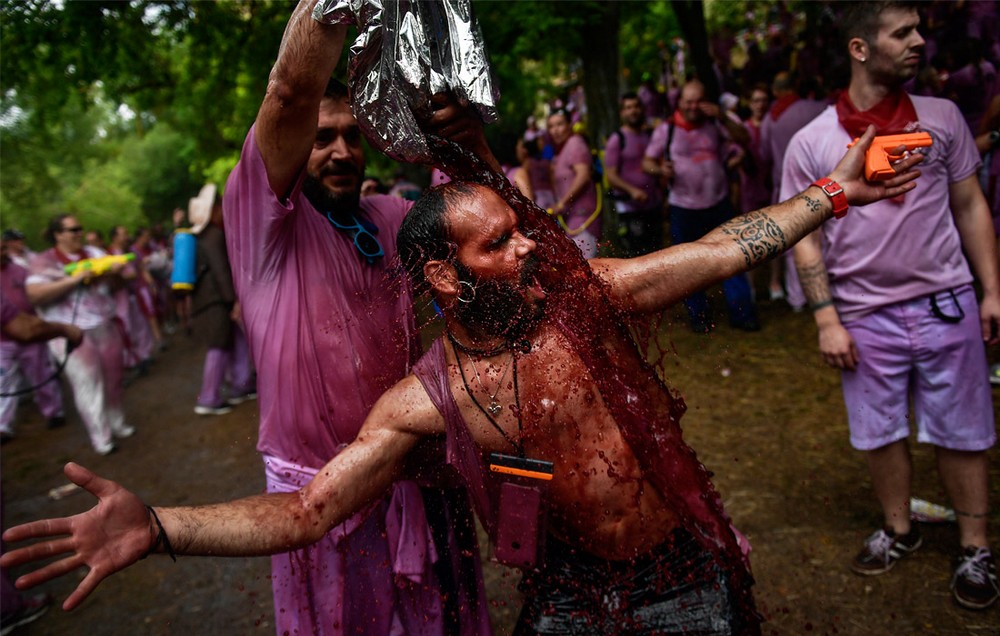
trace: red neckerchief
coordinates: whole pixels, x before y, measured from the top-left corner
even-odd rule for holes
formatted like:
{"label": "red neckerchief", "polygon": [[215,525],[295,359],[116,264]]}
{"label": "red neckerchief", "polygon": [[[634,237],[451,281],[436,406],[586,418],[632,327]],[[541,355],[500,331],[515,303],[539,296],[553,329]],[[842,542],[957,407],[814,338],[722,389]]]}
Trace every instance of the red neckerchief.
{"label": "red neckerchief", "polygon": [[796,93],[790,93],[777,98],[769,111],[769,115],[773,121],[777,121],[787,108],[800,99]]}
{"label": "red neckerchief", "polygon": [[911,100],[904,90],[900,89],[891,93],[870,109],[859,112],[850,99],[847,90],[843,91],[836,102],[836,109],[839,121],[849,135],[854,139],[863,135],[869,124],[876,126],[876,135],[888,135],[912,132],[918,122],[917,114]]}
{"label": "red neckerchief", "polygon": [[57,247],[53,247],[52,251],[55,257],[61,264],[65,265],[76,262],[86,257],[82,252],[75,259],[70,257],[73,255],[68,255],[64,253]]}
{"label": "red neckerchief", "polygon": [[679,110],[675,110],[673,116],[673,124],[678,127],[686,131],[691,131],[700,127],[703,123],[693,124],[684,119]]}

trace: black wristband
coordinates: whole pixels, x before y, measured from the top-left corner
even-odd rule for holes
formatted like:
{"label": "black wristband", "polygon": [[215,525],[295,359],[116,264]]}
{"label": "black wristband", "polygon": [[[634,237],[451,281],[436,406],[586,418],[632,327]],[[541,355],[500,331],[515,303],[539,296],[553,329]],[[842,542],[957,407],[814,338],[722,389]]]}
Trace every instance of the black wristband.
{"label": "black wristband", "polygon": [[833,306],[833,300],[826,300],[810,304],[810,309],[814,312],[829,306]]}
{"label": "black wristband", "polygon": [[153,553],[162,545],[165,553],[169,555],[174,562],[176,562],[176,557],[166,532],[155,511],[150,505],[144,505],[152,517],[158,529],[158,533],[155,542],[150,548],[140,559],[144,559],[148,556]]}

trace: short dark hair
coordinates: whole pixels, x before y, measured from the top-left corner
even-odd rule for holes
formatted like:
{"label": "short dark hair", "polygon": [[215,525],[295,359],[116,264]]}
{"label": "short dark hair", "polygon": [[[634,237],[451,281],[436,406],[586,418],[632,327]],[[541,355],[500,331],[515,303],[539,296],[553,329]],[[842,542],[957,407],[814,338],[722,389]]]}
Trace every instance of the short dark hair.
{"label": "short dark hair", "polygon": [[56,242],[55,235],[63,229],[62,225],[64,220],[74,215],[69,214],[58,214],[51,218],[43,234],[44,239],[51,245],[55,245]]}
{"label": "short dark hair", "polygon": [[849,3],[844,10],[840,20],[842,40],[845,47],[852,38],[861,38],[870,45],[874,42],[878,29],[880,16],[884,12],[890,10],[917,11],[921,3],[915,0],[863,0]]}
{"label": "short dark hair", "polygon": [[349,89],[344,83],[337,79],[331,77],[326,86],[323,96],[324,99],[330,99],[349,102]]}
{"label": "short dark hair", "polygon": [[418,295],[427,290],[428,286],[423,270],[426,263],[432,260],[450,260],[454,255],[457,247],[451,239],[447,219],[447,212],[455,206],[479,195],[478,188],[483,187],[474,183],[461,181],[453,181],[429,189],[416,201],[404,220],[397,234],[397,249],[401,264],[412,282],[414,294]]}
{"label": "short dark hair", "polygon": [[620,105],[624,105],[625,100],[640,100],[639,96],[636,92],[630,91],[622,94],[619,101]]}

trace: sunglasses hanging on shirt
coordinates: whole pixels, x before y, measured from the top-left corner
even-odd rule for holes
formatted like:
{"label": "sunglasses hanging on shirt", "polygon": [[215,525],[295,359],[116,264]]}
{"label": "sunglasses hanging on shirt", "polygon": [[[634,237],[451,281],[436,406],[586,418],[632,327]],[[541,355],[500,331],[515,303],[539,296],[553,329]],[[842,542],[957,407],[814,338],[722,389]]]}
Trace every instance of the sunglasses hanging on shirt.
{"label": "sunglasses hanging on shirt", "polygon": [[367,261],[369,265],[374,265],[376,260],[384,256],[384,252],[381,244],[375,235],[378,231],[378,227],[369,222],[360,220],[353,214],[350,215],[351,224],[341,223],[334,219],[331,213],[327,211],[326,215],[328,219],[335,228],[350,235],[357,250]]}

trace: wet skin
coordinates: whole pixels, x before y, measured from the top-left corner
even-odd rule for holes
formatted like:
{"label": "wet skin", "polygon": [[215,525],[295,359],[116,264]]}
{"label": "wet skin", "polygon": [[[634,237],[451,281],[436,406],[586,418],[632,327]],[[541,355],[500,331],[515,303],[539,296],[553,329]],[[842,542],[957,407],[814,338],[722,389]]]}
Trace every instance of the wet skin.
{"label": "wet skin", "polygon": [[[510,369],[512,352],[473,361],[446,343],[452,393],[476,441],[487,456],[492,451],[513,453],[517,451],[494,427],[468,393],[481,405],[488,405],[493,394],[504,408],[493,418],[511,440],[521,440],[526,456],[554,462],[554,477],[547,490],[549,532],[564,541],[606,559],[630,559],[660,544],[677,524],[659,492],[644,477],[635,456],[625,440],[587,368],[558,327],[547,320],[544,313],[545,293],[535,277],[524,275],[525,266],[533,260],[536,242],[520,233],[518,217],[509,205],[494,193],[484,190],[474,201],[450,213],[449,233],[458,245],[457,259],[476,276],[478,284],[506,284],[521,301],[521,305],[493,318],[496,324],[519,324],[524,316],[531,316],[527,333],[515,335],[531,342],[530,353],[517,355],[518,397],[523,415],[520,427],[515,416],[514,375]],[[489,349],[499,342],[494,333],[478,332],[467,322],[449,321],[449,328],[461,342]]]}
{"label": "wet skin", "polygon": [[[544,320],[530,336],[531,352],[517,355],[519,399],[523,413],[521,434],[514,413],[514,383],[508,369],[496,400],[504,407],[494,420],[514,440],[520,439],[527,456],[554,462],[554,477],[547,489],[548,531],[563,541],[605,559],[625,559],[641,555],[662,542],[677,524],[659,492],[646,480],[632,450],[625,441],[586,367],[557,328]],[[493,427],[471,399],[456,364],[454,349],[446,344],[452,393],[473,436],[486,455],[493,451],[511,453],[516,451]],[[459,353],[466,380],[478,404],[487,405],[513,354],[508,353],[475,362],[486,390],[476,384],[472,361],[463,353]]]}

